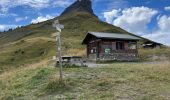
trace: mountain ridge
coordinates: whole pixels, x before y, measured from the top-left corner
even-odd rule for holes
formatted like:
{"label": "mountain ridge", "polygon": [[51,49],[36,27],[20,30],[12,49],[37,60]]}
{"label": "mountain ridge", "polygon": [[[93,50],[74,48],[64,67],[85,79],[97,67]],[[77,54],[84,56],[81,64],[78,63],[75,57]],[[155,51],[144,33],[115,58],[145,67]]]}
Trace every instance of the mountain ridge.
{"label": "mountain ridge", "polygon": [[[83,26],[85,30],[81,29],[83,30],[79,33],[75,32],[78,34],[80,34],[84,33],[84,34],[89,31],[93,31],[108,32],[115,32],[115,31],[119,33],[130,33],[124,30],[119,27],[114,26],[102,21],[94,14],[91,3],[91,0],[82,0],[80,1],[78,0],[75,2],[67,8],[65,10],[60,16],[56,17],[53,19],[42,22],[36,24],[32,24],[18,28],[15,29],[11,31],[8,31],[4,33],[0,34],[0,44],[4,44],[4,43],[16,41],[26,37],[30,37],[28,36],[38,34],[35,36],[39,36],[42,34],[42,36],[45,36],[43,35],[50,37],[48,33],[46,32],[51,33],[55,32],[55,30],[52,26],[53,21],[57,19],[59,19],[62,24],[66,24],[71,22],[73,24],[65,25],[67,29],[64,29],[64,31],[68,29],[68,28],[73,26],[74,24],[76,27],[70,29],[73,29],[69,31],[72,31],[79,30],[81,24],[83,24],[86,19],[94,19],[90,21],[92,22],[87,23],[89,24],[85,26]],[[100,26],[101,22],[103,27],[99,29],[99,27],[96,31],[96,29],[92,29],[93,26],[97,24],[98,26],[99,24]],[[77,19],[80,19],[83,18],[80,23],[80,21]],[[96,23],[91,25],[90,24],[94,22]],[[85,28],[89,26],[91,26],[92,27],[87,28]],[[105,30],[101,29],[103,28],[107,28]],[[70,20],[74,20],[76,22],[74,22]],[[91,10],[87,10],[86,7],[89,9]],[[83,3],[86,2],[85,4]],[[77,11],[74,10],[76,9]],[[45,30],[43,29],[46,28]],[[42,33],[47,33],[45,34]],[[78,24],[79,22],[79,26]],[[87,6],[88,5],[90,6]],[[82,8],[83,7],[85,8]]]}
{"label": "mountain ridge", "polygon": [[[36,24],[32,24],[25,26],[0,34],[0,43],[1,47],[0,48],[3,51],[0,51],[0,70],[3,69],[1,70],[12,68],[16,66],[24,65],[29,63],[33,63],[44,59],[51,59],[52,56],[56,55],[56,50],[55,37],[52,37],[52,33],[56,32],[56,29],[52,27],[52,22],[53,24],[54,20],[59,19],[60,23],[64,25],[65,27],[62,31],[61,35],[62,43],[62,54],[65,55],[69,55],[86,56],[85,47],[85,46],[81,44],[85,36],[88,31],[109,32],[111,32],[123,34],[130,34],[130,33],[121,28],[107,23],[102,21],[91,13],[86,11],[76,11],[72,11],[64,14],[53,19],[42,22]],[[6,45],[6,44],[10,44],[11,45]],[[13,66],[13,67],[9,67],[9,66]]]}
{"label": "mountain ridge", "polygon": [[67,8],[61,13],[61,17],[62,16],[69,14],[73,12],[86,12],[96,17],[97,17],[94,13],[94,12],[92,8],[92,1],[90,0],[78,0],[76,1]]}

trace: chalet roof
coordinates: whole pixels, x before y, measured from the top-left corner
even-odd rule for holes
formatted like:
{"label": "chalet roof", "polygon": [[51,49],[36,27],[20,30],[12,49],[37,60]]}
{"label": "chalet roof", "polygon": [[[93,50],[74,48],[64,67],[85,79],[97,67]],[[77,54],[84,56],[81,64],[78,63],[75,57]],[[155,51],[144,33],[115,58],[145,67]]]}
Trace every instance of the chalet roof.
{"label": "chalet roof", "polygon": [[137,37],[132,35],[126,34],[110,33],[106,33],[98,32],[89,32],[89,34],[91,34],[99,38],[111,38],[115,39],[113,38],[120,39],[131,39],[137,40],[141,39]]}
{"label": "chalet roof", "polygon": [[101,39],[116,39],[129,40],[138,40],[143,39],[134,35],[127,34],[115,33],[111,33],[97,32],[88,32],[84,40],[83,39],[83,44],[84,44],[90,34],[91,35]]}

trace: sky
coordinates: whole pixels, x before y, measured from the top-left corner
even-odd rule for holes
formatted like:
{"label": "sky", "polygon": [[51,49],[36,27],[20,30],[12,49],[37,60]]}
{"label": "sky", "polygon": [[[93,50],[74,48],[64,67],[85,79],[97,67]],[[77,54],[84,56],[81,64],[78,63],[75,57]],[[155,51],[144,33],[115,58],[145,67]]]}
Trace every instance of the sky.
{"label": "sky", "polygon": [[[93,9],[95,13],[101,20],[114,25],[122,28],[134,34],[142,36],[150,39],[154,41],[162,43],[170,46],[170,0],[92,0],[93,5]],[[0,31],[5,31],[9,29],[10,28],[15,28],[19,26],[23,26],[28,25],[32,23],[36,23],[48,20],[60,15],[63,11],[66,8],[71,4],[77,0],[0,0]]]}

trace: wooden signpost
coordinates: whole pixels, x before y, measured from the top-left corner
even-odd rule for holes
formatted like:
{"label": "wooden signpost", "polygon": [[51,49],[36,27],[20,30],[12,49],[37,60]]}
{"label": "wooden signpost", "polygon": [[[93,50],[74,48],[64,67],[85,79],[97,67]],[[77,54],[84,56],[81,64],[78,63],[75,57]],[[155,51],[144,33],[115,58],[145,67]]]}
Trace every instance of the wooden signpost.
{"label": "wooden signpost", "polygon": [[[63,77],[62,64],[61,49],[61,37],[60,39],[61,30],[64,29],[64,25],[60,24],[58,20],[55,20],[52,26],[55,27],[58,32],[56,32],[56,42],[57,46],[55,47],[57,47],[58,55],[57,55],[59,59],[59,65],[60,71],[59,69],[60,77],[60,82],[64,81],[63,80]],[[57,62],[56,61],[56,63],[57,63]]]}

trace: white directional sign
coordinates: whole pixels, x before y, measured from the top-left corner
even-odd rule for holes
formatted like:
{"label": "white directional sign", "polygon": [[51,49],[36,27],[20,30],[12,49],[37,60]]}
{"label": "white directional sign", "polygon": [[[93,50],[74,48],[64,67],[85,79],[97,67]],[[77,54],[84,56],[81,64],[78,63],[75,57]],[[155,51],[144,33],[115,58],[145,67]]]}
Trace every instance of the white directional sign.
{"label": "white directional sign", "polygon": [[61,40],[60,36],[61,30],[64,29],[64,25],[61,25],[58,20],[55,20],[53,24],[52,23],[53,28],[54,26],[58,32],[55,33],[56,37],[56,41],[58,54],[59,61],[60,69],[60,81],[62,81],[63,74],[61,73],[63,73],[62,70],[62,63],[61,50],[61,42],[60,38]]}
{"label": "white directional sign", "polygon": [[61,28],[57,27],[55,28],[60,32],[61,32]]}
{"label": "white directional sign", "polygon": [[58,24],[55,26],[61,29],[64,29],[64,25],[60,24]]}
{"label": "white directional sign", "polygon": [[55,20],[52,26],[56,28],[58,31],[62,29],[64,29],[64,25],[58,23],[60,22],[57,20]]}

